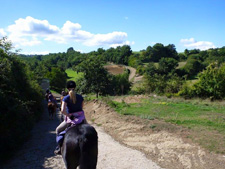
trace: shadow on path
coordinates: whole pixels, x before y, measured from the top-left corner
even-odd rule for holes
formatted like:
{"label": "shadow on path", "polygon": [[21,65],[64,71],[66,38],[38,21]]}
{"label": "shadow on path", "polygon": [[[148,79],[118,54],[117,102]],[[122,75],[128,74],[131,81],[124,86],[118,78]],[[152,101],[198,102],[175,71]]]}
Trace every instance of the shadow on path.
{"label": "shadow on path", "polygon": [[54,151],[56,144],[56,139],[55,130],[58,125],[59,125],[60,122],[59,113],[57,109],[57,114],[55,118],[53,120],[49,120],[47,109],[47,103],[45,102],[44,106],[46,107],[45,111],[42,116],[41,120],[36,124],[32,130],[31,135],[31,137],[21,148],[14,156],[15,157],[2,167],[5,169],[10,169],[8,168],[17,169],[37,169],[46,168],[46,159],[53,157],[58,159],[61,160],[61,156],[56,156],[54,155]]}

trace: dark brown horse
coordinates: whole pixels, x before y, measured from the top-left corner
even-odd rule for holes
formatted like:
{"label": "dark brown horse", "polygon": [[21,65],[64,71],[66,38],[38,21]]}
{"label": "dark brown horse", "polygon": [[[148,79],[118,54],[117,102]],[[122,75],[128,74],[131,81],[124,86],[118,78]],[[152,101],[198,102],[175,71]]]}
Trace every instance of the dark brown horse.
{"label": "dark brown horse", "polygon": [[54,119],[55,114],[56,116],[56,111],[57,105],[56,104],[52,102],[48,102],[48,107],[49,119]]}
{"label": "dark brown horse", "polygon": [[65,165],[67,169],[76,169],[79,165],[80,169],[96,169],[98,153],[98,136],[96,131],[94,127],[88,124],[79,124],[81,125],[74,126],[68,129],[68,130],[65,135],[62,147],[62,155]]}

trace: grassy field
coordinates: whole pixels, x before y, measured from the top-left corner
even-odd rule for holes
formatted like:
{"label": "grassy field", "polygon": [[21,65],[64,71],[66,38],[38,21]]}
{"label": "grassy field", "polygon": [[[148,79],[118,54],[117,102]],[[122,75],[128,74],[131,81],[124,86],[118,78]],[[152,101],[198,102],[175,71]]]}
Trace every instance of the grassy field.
{"label": "grassy field", "polygon": [[208,101],[203,102],[199,100],[185,101],[186,100],[159,98],[150,97],[149,99],[143,99],[141,103],[133,103],[129,104],[122,102],[123,103],[112,101],[110,104],[117,112],[123,115],[134,115],[143,118],[151,120],[158,119],[170,123],[181,126],[191,131],[191,135],[189,137],[203,147],[211,151],[224,154],[225,152],[225,103],[212,103]]}
{"label": "grassy field", "polygon": [[78,81],[76,80],[80,78],[83,76],[83,73],[78,73],[74,71],[71,69],[67,69],[66,72],[68,77],[67,81],[68,80]]}

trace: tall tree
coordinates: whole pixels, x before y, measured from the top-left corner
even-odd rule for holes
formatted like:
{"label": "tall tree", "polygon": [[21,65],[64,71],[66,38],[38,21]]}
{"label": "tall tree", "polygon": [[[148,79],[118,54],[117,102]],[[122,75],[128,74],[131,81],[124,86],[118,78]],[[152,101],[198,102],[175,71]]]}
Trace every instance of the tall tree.
{"label": "tall tree", "polygon": [[91,58],[84,61],[79,65],[80,71],[82,71],[84,73],[84,77],[86,84],[85,84],[87,93],[88,92],[94,92],[98,98],[99,94],[107,94],[110,90],[111,89],[110,84],[110,76],[106,69],[103,66],[103,65],[102,61],[98,58],[94,58],[96,57],[92,58]]}

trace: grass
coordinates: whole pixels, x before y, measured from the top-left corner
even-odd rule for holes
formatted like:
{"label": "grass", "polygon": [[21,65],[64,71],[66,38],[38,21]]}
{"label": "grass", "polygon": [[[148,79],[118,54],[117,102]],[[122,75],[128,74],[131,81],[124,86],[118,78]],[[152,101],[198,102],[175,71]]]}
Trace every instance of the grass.
{"label": "grass", "polygon": [[119,113],[123,115],[133,115],[137,116],[141,118],[152,120],[157,119],[180,126],[188,129],[192,131],[190,138],[199,144],[203,147],[211,151],[219,153],[225,153],[225,106],[218,103],[214,103],[197,101],[193,101],[177,100],[161,98],[162,99],[152,97],[144,100],[140,103],[133,103],[117,102],[113,101],[109,102],[111,106]]}
{"label": "grass", "polygon": [[83,76],[83,73],[79,73],[81,72],[77,73],[77,72],[72,70],[73,69],[67,69],[66,71],[68,78],[68,80],[71,80],[76,81]]}
{"label": "grass", "polygon": [[188,62],[179,62],[178,65],[177,69],[183,68],[186,64]]}
{"label": "grass", "polygon": [[199,81],[198,79],[194,79],[192,80],[188,80],[186,81],[188,86],[190,87],[194,85],[195,83]]}

